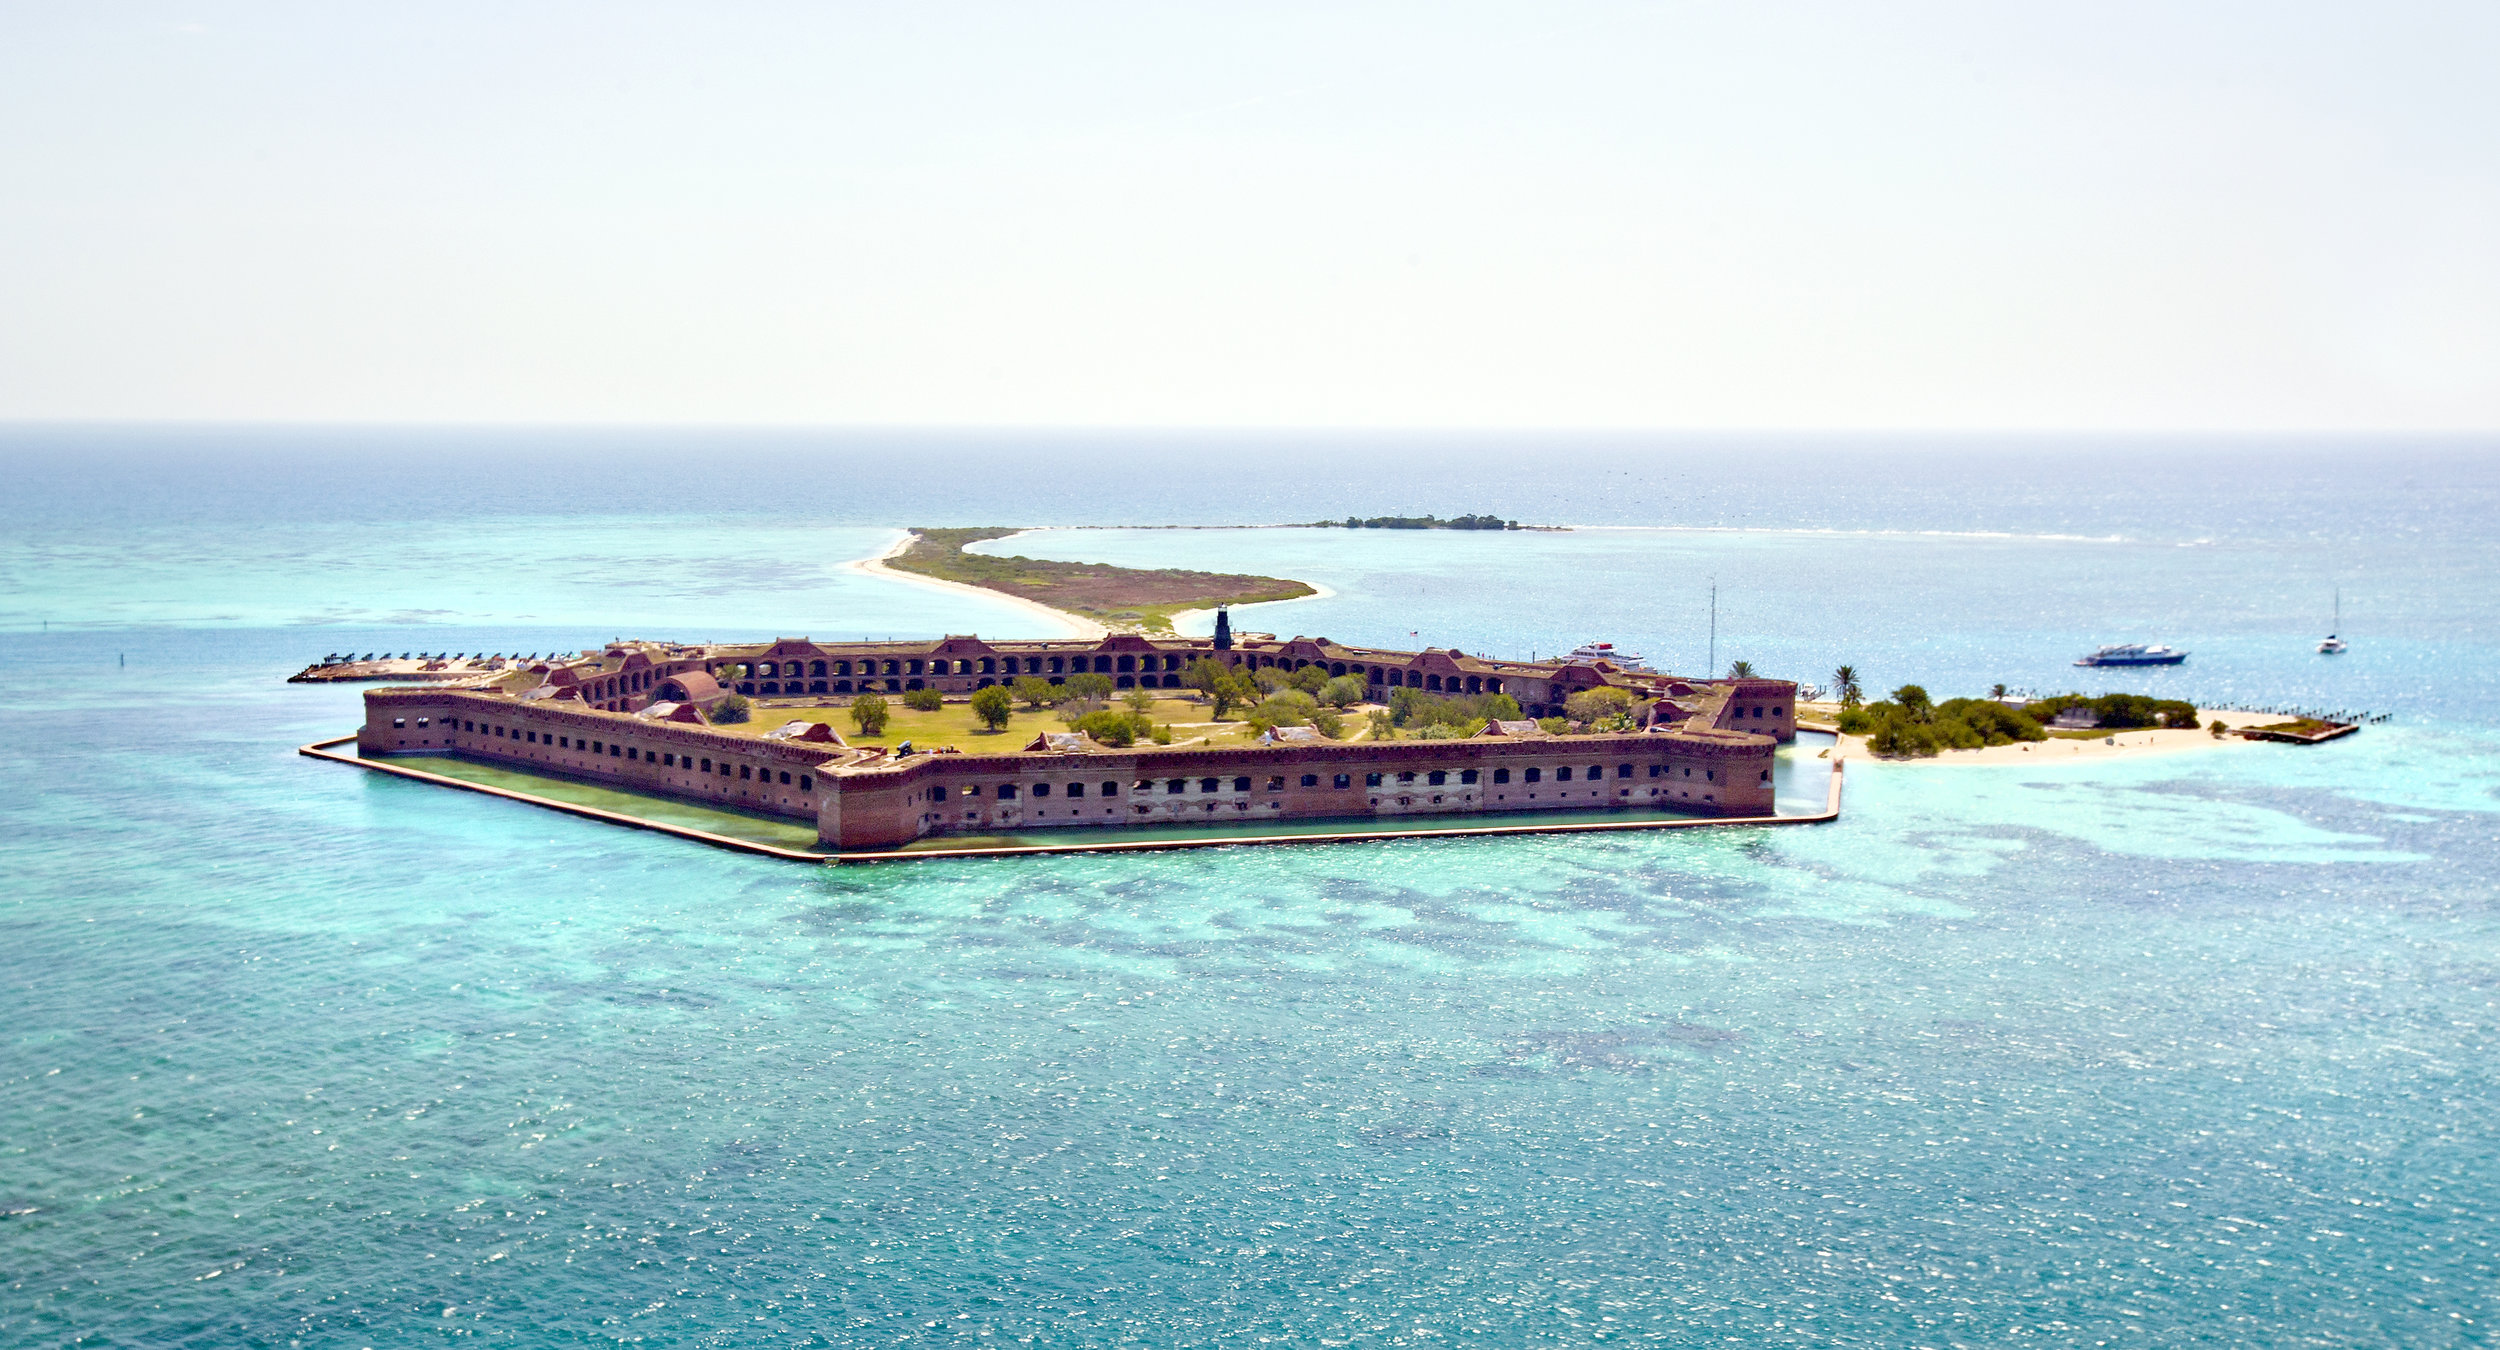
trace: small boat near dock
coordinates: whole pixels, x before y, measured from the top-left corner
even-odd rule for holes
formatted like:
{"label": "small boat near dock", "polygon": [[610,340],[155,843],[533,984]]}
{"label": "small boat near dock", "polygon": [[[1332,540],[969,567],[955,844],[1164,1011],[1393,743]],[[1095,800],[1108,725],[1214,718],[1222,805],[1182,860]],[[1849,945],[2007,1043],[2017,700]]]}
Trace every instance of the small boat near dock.
{"label": "small boat near dock", "polygon": [[2340,589],[2335,593],[2334,614],[2329,634],[2317,644],[2315,649],[2318,654],[2332,655],[2345,653],[2350,646],[2338,636],[2340,629]]}

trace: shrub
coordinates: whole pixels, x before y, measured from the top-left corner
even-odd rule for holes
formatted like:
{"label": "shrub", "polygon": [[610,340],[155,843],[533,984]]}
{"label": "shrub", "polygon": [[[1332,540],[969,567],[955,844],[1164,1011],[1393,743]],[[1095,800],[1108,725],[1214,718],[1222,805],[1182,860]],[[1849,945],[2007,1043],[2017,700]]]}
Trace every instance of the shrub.
{"label": "shrub", "polygon": [[709,721],[716,724],[731,724],[747,722],[751,715],[751,703],[745,696],[735,693],[730,693],[715,703],[706,716]]}
{"label": "shrub", "polygon": [[1868,738],[1869,751],[1879,757],[1933,757],[1942,747],[1933,727],[1896,715],[1884,719]]}
{"label": "shrub", "polygon": [[850,705],[849,715],[858,731],[865,736],[877,736],[883,733],[890,718],[890,711],[886,701],[876,693],[863,693],[854,698]]}
{"label": "shrub", "polygon": [[1385,710],[1375,709],[1368,716],[1369,729],[1372,739],[1384,741],[1394,739],[1395,735],[1395,723],[1392,714]]}
{"label": "shrub", "polygon": [[1287,677],[1288,686],[1317,698],[1331,678],[1323,667],[1312,665],[1293,670]]}
{"label": "shrub", "polygon": [[1171,724],[1165,723],[1155,727],[1152,733],[1152,740],[1159,745],[1170,745],[1174,737],[1174,732]]}
{"label": "shrub", "polygon": [[1565,700],[1565,714],[1569,719],[1593,726],[1608,722],[1628,712],[1636,700],[1629,691],[1611,686],[1605,686],[1573,693]]}
{"label": "shrub", "polygon": [[984,726],[993,731],[1003,730],[1011,719],[1013,698],[1008,689],[994,685],[976,690],[969,701],[971,710]]}
{"label": "shrub", "polygon": [[1570,726],[1569,720],[1561,717],[1546,717],[1538,720],[1538,727],[1549,735],[1556,735],[1565,734]]}
{"label": "shrub", "polygon": [[1324,708],[1313,715],[1312,725],[1322,735],[1331,739],[1341,739],[1344,733],[1344,722],[1342,716],[1333,709]]}
{"label": "shrub", "polygon": [[930,712],[938,711],[943,705],[943,694],[934,688],[924,688],[907,691],[902,697],[903,705],[915,711]]}
{"label": "shrub", "polygon": [[2000,745],[2023,741],[2038,741],[2046,739],[2046,732],[2037,721],[2022,711],[2006,707],[1992,700],[1954,699],[1937,706],[1933,714],[1938,725],[1966,726],[1978,736],[1980,745]]}
{"label": "shrub", "polygon": [[1245,720],[1255,729],[1262,731],[1279,726],[1301,726],[1311,724],[1319,707],[1308,694],[1298,690],[1279,690],[1260,702],[1245,715]]}
{"label": "shrub", "polygon": [[1082,698],[1096,700],[1106,700],[1114,693],[1115,685],[1111,676],[1097,672],[1081,672],[1069,676],[1061,687],[1069,694]]}
{"label": "shrub", "polygon": [[1063,724],[1074,730],[1088,715],[1104,710],[1104,705],[1096,700],[1077,697],[1064,697],[1055,708],[1056,715]]}
{"label": "shrub", "polygon": [[1059,687],[1038,676],[1024,676],[1013,681],[1014,696],[1025,702],[1029,709],[1038,710],[1054,703],[1059,696]]}
{"label": "shrub", "polygon": [[1076,723],[1074,728],[1101,744],[1123,749],[1133,744],[1142,732],[1151,733],[1151,724],[1143,718],[1126,712],[1100,709],[1083,715]]}
{"label": "shrub", "polygon": [[1396,725],[1412,729],[1439,724],[1461,729],[1473,723],[1480,729],[1482,721],[1489,718],[1517,720],[1522,714],[1515,699],[1506,694],[1476,695],[1444,695],[1401,687],[1392,691],[1389,700],[1391,716]]}
{"label": "shrub", "polygon": [[2193,704],[2182,700],[2160,700],[2133,694],[2106,694],[2093,699],[2076,692],[2037,700],[2023,710],[2042,721],[2053,720],[2058,714],[2070,708],[2086,708],[2094,714],[2100,727],[2113,730],[2159,726],[2176,729],[2195,729],[2197,721]]}
{"label": "shrub", "polygon": [[1341,709],[1363,701],[1367,692],[1367,685],[1363,678],[1355,675],[1332,677],[1317,693],[1322,702]]}
{"label": "shrub", "polygon": [[1150,712],[1157,697],[1151,690],[1140,688],[1131,690],[1122,696],[1122,700],[1130,710],[1140,713]]}

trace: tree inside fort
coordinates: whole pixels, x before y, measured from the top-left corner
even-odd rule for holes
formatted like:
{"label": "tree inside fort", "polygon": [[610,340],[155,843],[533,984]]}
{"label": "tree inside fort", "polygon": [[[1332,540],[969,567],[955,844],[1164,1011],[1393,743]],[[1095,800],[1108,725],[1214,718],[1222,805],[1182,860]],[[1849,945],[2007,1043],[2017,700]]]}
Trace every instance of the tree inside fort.
{"label": "tree inside fort", "polygon": [[1636,700],[1630,691],[1609,685],[1572,693],[1565,699],[1565,718],[1590,730],[1628,730]]}
{"label": "tree inside fort", "polygon": [[983,726],[992,732],[1004,730],[1009,723],[1012,712],[1012,696],[1007,689],[993,685],[976,690],[970,700],[970,709]]}
{"label": "tree inside fort", "polygon": [[881,696],[873,693],[864,693],[854,698],[849,707],[850,718],[861,735],[872,737],[883,734],[891,716],[888,704]]}

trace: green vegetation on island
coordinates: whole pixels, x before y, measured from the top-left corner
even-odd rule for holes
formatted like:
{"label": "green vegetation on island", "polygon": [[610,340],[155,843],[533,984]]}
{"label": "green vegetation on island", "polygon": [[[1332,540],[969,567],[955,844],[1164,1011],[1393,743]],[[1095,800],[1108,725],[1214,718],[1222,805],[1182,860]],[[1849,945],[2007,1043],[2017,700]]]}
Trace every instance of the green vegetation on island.
{"label": "green vegetation on island", "polygon": [[1313,522],[1315,528],[1360,528],[1417,530],[1426,529],[1515,531],[1532,528],[1491,514],[1473,514],[1444,519],[1429,514],[1421,516],[1381,516],[1365,518],[1350,515],[1341,521],[1333,520]]}
{"label": "green vegetation on island", "polygon": [[[1855,698],[1855,673],[1844,667],[1850,677],[1841,681],[1844,706],[1836,722],[1840,733],[1866,736],[1868,751],[1879,757],[1932,757],[1944,751],[2043,741],[2054,736],[2100,737],[2111,731],[2155,727],[2192,730],[2199,726],[2194,705],[2181,700],[2160,700],[2133,694],[2111,694],[2095,697],[2074,693],[2036,700],[2017,708],[1992,698],[1957,698],[1935,703],[1920,685],[1903,685],[1884,701],[1859,706]],[[2053,730],[2050,724],[2072,709],[2089,714],[2090,729]]]}
{"label": "green vegetation on island", "polygon": [[2166,729],[2196,729],[2198,725],[2194,704],[2183,700],[2163,700],[2135,694],[2107,694],[2096,697],[2070,693],[2030,701],[2023,711],[2045,724],[2070,709],[2083,709],[2091,715],[2096,729],[2113,730],[2159,727]]}
{"label": "green vegetation on island", "polygon": [[898,569],[1000,592],[1089,618],[1113,630],[1170,633],[1172,616],[1180,611],[1294,599],[1316,594],[1315,588],[1299,581],[1257,575],[1212,573],[1181,569],[1148,569],[968,553],[966,545],[1020,533],[1018,528],[915,528],[910,544],[886,564]]}

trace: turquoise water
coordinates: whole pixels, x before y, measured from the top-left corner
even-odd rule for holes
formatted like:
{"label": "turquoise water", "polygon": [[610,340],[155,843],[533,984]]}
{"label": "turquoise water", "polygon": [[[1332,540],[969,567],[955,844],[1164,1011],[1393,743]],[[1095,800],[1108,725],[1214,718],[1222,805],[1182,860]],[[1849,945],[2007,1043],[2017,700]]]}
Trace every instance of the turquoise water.
{"label": "turquoise water", "polygon": [[[1277,445],[1334,472],[1260,475],[1234,513],[1214,510],[1197,446],[976,438],[949,479],[856,490],[885,441],[757,440],[791,490],[733,495],[683,468],[726,452],[720,438],[398,434],[386,454],[305,460],[315,433],[10,433],[0,657],[14,696],[1,733],[0,1344],[225,1346],[1110,1344],[2469,1345],[2489,1343],[2500,1172],[2491,1048],[2500,995],[2500,654],[2489,446],[1799,445],[1774,480],[1722,485],[1686,447],[1608,444],[1527,470],[1473,441],[1429,442],[1434,482],[1352,446]],[[2392,712],[2353,740],[2092,764],[1852,769],[1845,820],[1817,828],[1213,850],[832,869],[793,867],[303,759],[292,748],[355,724],[358,690],[281,684],[307,657],[338,648],[538,649],[666,628],[694,636],[1009,631],[993,610],[839,570],[894,523],[1135,523],[1482,509],[1635,528],[1495,539],[1298,532],[1070,532],[1066,548],[1304,574],[1337,594],[1273,611],[1279,630],[1521,653],[1607,636],[1685,665],[1708,572],[1721,579],[1721,657],[1811,677],[1849,659],[1877,685],[2074,684],[2081,646],[2144,637],[2194,649],[2187,667],[2084,682]],[[1119,501],[1069,487],[1070,454],[1126,467]],[[2339,584],[2352,657],[2308,653]],[[478,465],[523,450],[530,468],[506,494]],[[438,491],[380,510],[415,465]]]}

